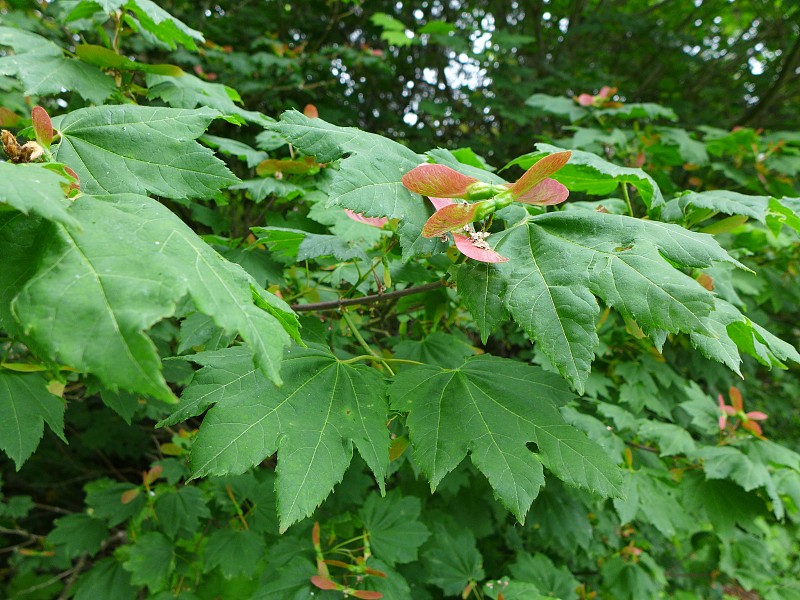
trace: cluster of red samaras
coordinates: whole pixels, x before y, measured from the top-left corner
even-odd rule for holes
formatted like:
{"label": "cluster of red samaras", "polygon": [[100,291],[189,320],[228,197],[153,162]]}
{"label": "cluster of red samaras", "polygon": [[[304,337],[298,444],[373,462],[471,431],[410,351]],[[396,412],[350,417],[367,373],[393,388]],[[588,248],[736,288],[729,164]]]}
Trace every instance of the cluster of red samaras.
{"label": "cluster of red samaras", "polygon": [[617,101],[613,101],[612,97],[617,91],[616,87],[603,86],[598,94],[594,96],[587,93],[583,93],[573,99],[578,103],[578,104],[585,107],[606,108],[618,108],[622,106],[622,103]]}
{"label": "cluster of red samaras", "polygon": [[[489,184],[439,164],[422,164],[405,174],[401,181],[408,190],[428,197],[436,209],[422,229],[422,235],[427,238],[452,236],[458,250],[467,257],[483,262],[492,263],[507,262],[507,258],[494,251],[487,243],[488,232],[475,231],[473,224],[514,202],[543,206],[559,204],[567,199],[569,193],[566,186],[549,177],[567,163],[571,155],[570,150],[547,155],[531,166],[525,174],[512,184]],[[347,209],[348,216],[356,221],[382,228],[387,218],[368,218]]]}
{"label": "cluster of red samaras", "polygon": [[[730,405],[725,404],[722,394],[718,394],[718,402],[720,411],[719,422],[719,427],[722,432],[727,429],[731,432],[735,431],[739,425],[760,439],[764,439],[762,428],[757,422],[765,420],[769,417],[764,412],[756,411],[744,412],[742,395],[736,386],[731,386],[729,390]],[[738,422],[734,423],[729,427],[728,418],[738,419]]]}
{"label": "cluster of red samaras", "polygon": [[[423,226],[422,235],[429,238],[451,233],[458,250],[470,258],[483,262],[497,263],[509,260],[490,248],[485,240],[489,233],[474,231],[472,223],[483,219],[514,202],[543,206],[559,204],[567,199],[569,193],[566,186],[549,177],[567,163],[571,155],[570,150],[546,156],[537,162],[513,184],[488,184],[460,173],[444,165],[424,164],[413,169],[403,176],[402,183],[409,190],[428,197],[437,210]],[[456,202],[452,199],[480,200],[476,202]]]}

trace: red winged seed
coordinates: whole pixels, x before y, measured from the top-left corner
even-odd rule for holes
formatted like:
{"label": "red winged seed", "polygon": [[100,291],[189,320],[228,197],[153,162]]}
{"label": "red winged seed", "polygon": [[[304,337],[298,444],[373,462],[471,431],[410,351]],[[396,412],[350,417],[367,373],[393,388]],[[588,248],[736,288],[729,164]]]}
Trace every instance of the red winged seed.
{"label": "red winged seed", "polygon": [[510,259],[501,255],[488,247],[482,248],[476,245],[476,243],[468,236],[457,234],[453,234],[456,247],[461,253],[468,257],[481,262],[492,263],[499,263],[506,262]]}
{"label": "red winged seed", "polygon": [[479,207],[477,203],[475,204],[453,204],[445,206],[434,213],[428,220],[423,227],[422,232],[423,237],[430,238],[440,236],[448,232],[459,229],[475,220],[475,215]]}
{"label": "red winged seed", "polygon": [[311,581],[313,585],[320,589],[327,590],[335,590],[340,589],[341,586],[335,582],[320,576],[316,575],[311,577]]}
{"label": "red winged seed", "polygon": [[402,178],[402,183],[407,189],[420,195],[450,198],[462,197],[466,195],[468,186],[479,181],[474,178],[466,176],[444,165],[432,164],[422,164],[405,174]]}
{"label": "red winged seed", "polygon": [[381,228],[390,220],[386,217],[366,217],[349,209],[345,209],[345,212],[349,218],[353,220],[358,222],[376,227]]}
{"label": "red winged seed", "polygon": [[524,195],[540,182],[556,172],[566,164],[571,156],[571,151],[564,151],[545,156],[529,168],[526,173],[515,182],[509,191],[513,198],[517,199]]}
{"label": "red winged seed", "polygon": [[547,178],[537,184],[527,192],[515,200],[528,204],[542,206],[555,205],[565,201],[569,194],[569,190],[562,184],[553,179]]}

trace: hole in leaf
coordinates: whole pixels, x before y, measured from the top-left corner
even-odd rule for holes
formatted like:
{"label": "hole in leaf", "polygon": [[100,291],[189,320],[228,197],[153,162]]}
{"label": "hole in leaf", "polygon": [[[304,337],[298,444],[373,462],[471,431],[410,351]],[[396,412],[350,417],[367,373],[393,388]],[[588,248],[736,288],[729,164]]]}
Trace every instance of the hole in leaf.
{"label": "hole in leaf", "polygon": [[534,442],[527,442],[526,445],[527,449],[534,453],[538,454],[539,453],[539,449],[538,445]]}

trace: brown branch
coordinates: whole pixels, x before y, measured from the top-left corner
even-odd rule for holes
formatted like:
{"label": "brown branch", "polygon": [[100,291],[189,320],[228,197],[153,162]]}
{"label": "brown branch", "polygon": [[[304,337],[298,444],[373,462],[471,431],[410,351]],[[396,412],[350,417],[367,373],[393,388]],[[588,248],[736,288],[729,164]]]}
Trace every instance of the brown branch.
{"label": "brown branch", "polygon": [[296,312],[308,312],[313,311],[336,310],[348,306],[374,303],[399,298],[405,296],[421,293],[445,287],[445,282],[440,280],[436,282],[380,294],[369,295],[357,298],[342,299],[324,302],[304,304],[295,304],[290,307]]}

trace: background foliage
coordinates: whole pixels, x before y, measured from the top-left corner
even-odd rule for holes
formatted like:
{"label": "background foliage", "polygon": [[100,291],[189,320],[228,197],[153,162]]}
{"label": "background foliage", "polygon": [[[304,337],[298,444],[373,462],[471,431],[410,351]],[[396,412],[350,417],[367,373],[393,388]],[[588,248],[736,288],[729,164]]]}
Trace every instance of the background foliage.
{"label": "background foliage", "polygon": [[[0,163],[0,442],[4,454],[0,511],[4,596],[12,598],[439,598],[800,598],[800,479],[797,328],[800,137],[794,108],[800,94],[800,9],[792,2],[696,2],[688,9],[669,2],[390,2],[218,3],[77,0],[46,3],[0,1],[0,115],[7,160]],[[475,225],[507,262],[494,264],[468,259],[448,242],[420,235],[433,209],[400,178],[427,160],[500,188],[549,154],[569,149],[571,160],[550,176],[571,190],[568,202],[552,208],[515,201]]]}

